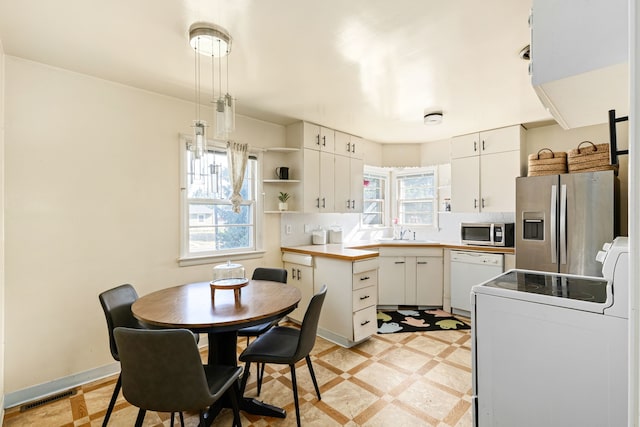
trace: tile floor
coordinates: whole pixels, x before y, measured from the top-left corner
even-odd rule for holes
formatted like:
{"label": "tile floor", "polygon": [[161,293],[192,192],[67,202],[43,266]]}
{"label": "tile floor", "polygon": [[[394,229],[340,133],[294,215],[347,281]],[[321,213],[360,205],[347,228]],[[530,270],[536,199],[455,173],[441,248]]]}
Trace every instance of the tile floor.
{"label": "tile floor", "polygon": [[[412,426],[470,426],[472,422],[470,405],[472,389],[471,380],[471,338],[469,330],[441,331],[377,335],[348,350],[319,337],[311,356],[323,400],[318,401],[304,360],[297,365],[299,392],[303,426]],[[19,408],[8,408],[5,413],[4,426],[72,426],[81,427],[101,425],[117,376],[79,386],[76,395],[20,413]],[[288,418],[282,419],[260,417],[241,413],[243,427],[296,426],[289,370],[287,366],[267,365],[260,400],[286,408]],[[133,426],[137,413],[137,408],[130,406],[121,394],[108,426]],[[170,426],[170,414],[149,412],[145,419],[144,426]],[[224,410],[214,421],[213,425],[231,425],[232,415],[229,410]],[[245,396],[256,396],[255,365],[252,370]],[[192,427],[198,424],[197,414],[185,414],[185,424]],[[239,340],[238,351],[242,351],[245,341]]]}

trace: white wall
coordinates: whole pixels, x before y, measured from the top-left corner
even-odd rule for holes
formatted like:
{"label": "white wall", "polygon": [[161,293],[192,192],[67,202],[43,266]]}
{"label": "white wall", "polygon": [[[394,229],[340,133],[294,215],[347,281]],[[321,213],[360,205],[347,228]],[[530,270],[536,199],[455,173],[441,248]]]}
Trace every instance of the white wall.
{"label": "white wall", "polygon": [[421,166],[421,148],[422,144],[382,144],[382,167],[417,167]]}
{"label": "white wall", "polygon": [[442,140],[424,143],[421,146],[420,166],[430,166],[448,164],[451,162],[450,156],[451,146],[451,139]]}
{"label": "white wall", "polygon": [[[111,364],[105,320],[98,301],[98,293],[123,283],[132,283],[141,295],[162,288],[188,282],[210,280],[212,264],[178,268],[179,244],[179,132],[190,133],[195,108],[191,103],[8,56],[6,60],[5,209],[6,237],[6,325],[5,394],[11,393]],[[255,146],[284,146],[284,127],[239,116],[237,122],[236,140]],[[280,264],[279,216],[264,215],[265,258],[243,261],[249,274],[258,265]]]}
{"label": "white wall", "polygon": [[4,66],[5,58],[2,41],[0,39],[0,420],[4,418],[4,404],[5,354],[5,244],[4,211],[5,188],[4,179],[5,164],[4,157],[4,150],[5,144],[4,139],[5,133],[4,82],[5,68]]}

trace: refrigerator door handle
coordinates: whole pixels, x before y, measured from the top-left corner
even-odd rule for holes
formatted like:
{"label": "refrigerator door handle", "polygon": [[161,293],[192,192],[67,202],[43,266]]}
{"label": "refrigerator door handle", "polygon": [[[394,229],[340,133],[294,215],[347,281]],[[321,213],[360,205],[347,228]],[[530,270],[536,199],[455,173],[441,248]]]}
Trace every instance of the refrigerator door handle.
{"label": "refrigerator door handle", "polygon": [[551,190],[550,213],[550,234],[551,256],[551,263],[557,263],[557,242],[556,238],[557,234],[556,226],[557,220],[556,216],[557,204],[557,185],[552,185]]}
{"label": "refrigerator door handle", "polygon": [[560,222],[559,226],[560,230],[559,232],[560,244],[560,264],[567,264],[567,235],[566,228],[567,220],[566,222],[567,204],[567,188],[566,184],[561,185],[560,202]]}

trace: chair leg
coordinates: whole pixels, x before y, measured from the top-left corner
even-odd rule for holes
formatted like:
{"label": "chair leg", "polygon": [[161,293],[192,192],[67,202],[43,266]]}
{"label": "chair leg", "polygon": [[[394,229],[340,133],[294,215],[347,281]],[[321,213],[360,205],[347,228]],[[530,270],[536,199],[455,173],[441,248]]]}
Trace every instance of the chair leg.
{"label": "chair leg", "polygon": [[145,419],[146,410],[142,409],[140,409],[135,423],[135,427],[141,427],[143,423],[144,417]]}
{"label": "chair leg", "polygon": [[175,412],[172,412],[171,414],[170,423],[170,427],[174,427],[174,424]]}
{"label": "chair leg", "polygon": [[239,386],[237,381],[232,384],[232,385],[228,392],[230,396],[231,403],[234,417],[233,424],[234,427],[241,427],[240,411],[239,406],[239,399],[241,398]]}
{"label": "chair leg", "polygon": [[318,397],[318,400],[321,400],[321,396],[313,368],[311,360],[309,355],[307,355],[306,358],[307,365],[311,376],[316,393]]}
{"label": "chair leg", "polygon": [[102,427],[106,427],[111,414],[115,405],[118,396],[120,391],[122,380],[121,375],[119,375],[116,383],[115,388],[106,413],[103,422]]}
{"label": "chair leg", "polygon": [[258,397],[260,395],[263,378],[264,373],[264,369],[265,363],[257,363],[257,393]]}
{"label": "chair leg", "polygon": [[291,375],[293,392],[294,394],[294,401],[296,413],[297,426],[299,427],[301,426],[300,415],[299,403],[298,396],[297,383],[295,369],[295,364],[290,364]]}
{"label": "chair leg", "polygon": [[198,427],[203,426],[201,427],[205,427],[207,426],[206,421],[204,417],[204,411],[200,410],[199,413],[200,422],[198,425]]}
{"label": "chair leg", "polygon": [[249,374],[248,376],[250,366],[250,362],[246,362],[242,377],[242,380],[240,388],[240,395],[243,396],[245,391],[248,378]]}
{"label": "chair leg", "polygon": [[185,427],[183,413],[181,412],[179,412],[179,415],[181,423],[181,427]]}

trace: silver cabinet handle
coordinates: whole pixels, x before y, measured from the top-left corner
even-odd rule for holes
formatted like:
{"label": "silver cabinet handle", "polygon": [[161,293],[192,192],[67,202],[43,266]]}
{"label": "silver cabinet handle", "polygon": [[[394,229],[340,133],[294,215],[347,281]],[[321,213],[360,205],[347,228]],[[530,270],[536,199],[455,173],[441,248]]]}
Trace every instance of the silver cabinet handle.
{"label": "silver cabinet handle", "polygon": [[346,208],[349,209],[350,207],[350,200],[347,200],[346,203]]}
{"label": "silver cabinet handle", "polygon": [[316,201],[316,207],[319,208],[320,208],[320,198],[317,198]]}
{"label": "silver cabinet handle", "polygon": [[371,322],[368,320],[365,321],[360,323],[361,326],[363,326]]}
{"label": "silver cabinet handle", "polygon": [[485,208],[485,200],[483,197],[481,200],[481,207],[484,208]]}
{"label": "silver cabinet handle", "polygon": [[322,198],[322,208],[326,208],[326,202],[325,198]]}
{"label": "silver cabinet handle", "polygon": [[428,262],[424,262],[424,261],[422,262],[417,262],[418,265],[424,265],[428,264]]}
{"label": "silver cabinet handle", "polygon": [[485,151],[485,142],[486,141],[482,140],[482,151]]}
{"label": "silver cabinet handle", "polygon": [[368,280],[371,278],[368,276],[364,276],[366,277],[361,277],[360,279],[361,281]]}
{"label": "silver cabinet handle", "polygon": [[300,280],[301,278],[301,270],[299,269],[297,269],[297,279]]}
{"label": "silver cabinet handle", "polygon": [[356,146],[354,142],[351,147],[351,152],[353,153],[357,152],[354,150],[356,150]]}
{"label": "silver cabinet handle", "polygon": [[296,277],[295,270],[297,269],[293,268],[292,267],[292,271],[291,273],[292,279],[295,279]]}
{"label": "silver cabinet handle", "polygon": [[477,208],[478,206],[477,199],[474,198],[474,206],[472,207]]}
{"label": "silver cabinet handle", "polygon": [[323,144],[321,145],[326,146],[326,136],[323,136],[322,138],[323,140]]}
{"label": "silver cabinet handle", "polygon": [[370,296],[368,295],[364,296],[363,296],[358,299],[363,300],[370,298]]}
{"label": "silver cabinet handle", "polygon": [[402,261],[396,261],[393,263],[398,264],[403,264],[406,262]]}
{"label": "silver cabinet handle", "polygon": [[355,209],[355,200],[352,200],[352,209]]}
{"label": "silver cabinet handle", "polygon": [[476,152],[477,150],[477,143],[478,142],[474,141],[474,147],[473,151]]}
{"label": "silver cabinet handle", "polygon": [[351,152],[351,143],[349,143],[351,142],[347,143],[347,150],[345,151],[350,152]]}
{"label": "silver cabinet handle", "polygon": [[317,134],[316,137],[317,142],[316,143],[319,147],[320,145],[320,134]]}

